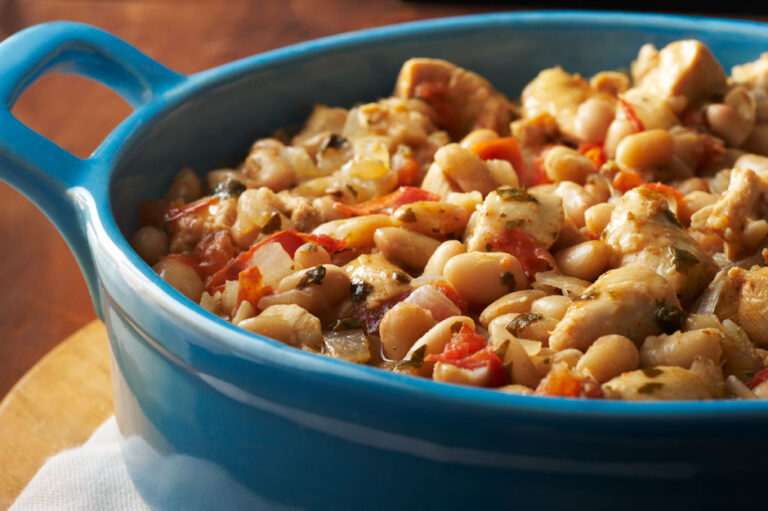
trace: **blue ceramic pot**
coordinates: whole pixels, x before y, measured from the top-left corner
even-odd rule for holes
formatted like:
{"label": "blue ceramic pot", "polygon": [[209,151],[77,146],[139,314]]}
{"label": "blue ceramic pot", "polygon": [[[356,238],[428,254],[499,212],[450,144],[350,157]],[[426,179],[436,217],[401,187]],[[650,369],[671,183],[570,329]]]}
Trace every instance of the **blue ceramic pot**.
{"label": "blue ceramic pot", "polygon": [[[696,18],[610,13],[547,12],[486,15],[427,21],[335,36],[258,55],[189,77],[175,73],[110,35],[85,25],[61,22],[32,27],[0,43],[0,177],[23,192],[43,210],[66,238],[85,274],[97,311],[109,330],[116,415],[124,439],[123,453],[138,489],[150,505],[161,508],[349,509],[544,508],[638,508],[748,503],[765,498],[765,462],[768,457],[768,401],[630,403],[519,396],[438,383],[312,355],[243,331],[201,309],[161,280],[133,251],[124,237],[136,230],[138,203],[161,195],[178,169],[186,164],[200,171],[241,160],[253,139],[306,117],[314,104],[348,105],[390,94],[400,63],[412,56],[442,57],[478,72],[513,97],[540,69],[557,64],[584,74],[627,66],[644,42],[664,43],[694,36],[710,46],[725,67],[755,59],[768,48],[768,25]],[[18,122],[9,111],[23,89],[45,72],[78,73],[97,80],[116,90],[136,108],[87,160],[76,158]]]}

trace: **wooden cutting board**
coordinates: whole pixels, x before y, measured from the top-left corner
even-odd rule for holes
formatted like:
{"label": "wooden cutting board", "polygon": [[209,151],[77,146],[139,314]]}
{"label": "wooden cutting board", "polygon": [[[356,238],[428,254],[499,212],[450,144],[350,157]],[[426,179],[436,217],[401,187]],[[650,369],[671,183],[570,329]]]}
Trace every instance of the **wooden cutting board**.
{"label": "wooden cutting board", "polygon": [[106,327],[96,319],[59,344],[24,375],[0,403],[0,509],[7,509],[47,458],[64,449],[82,444],[113,412]]}

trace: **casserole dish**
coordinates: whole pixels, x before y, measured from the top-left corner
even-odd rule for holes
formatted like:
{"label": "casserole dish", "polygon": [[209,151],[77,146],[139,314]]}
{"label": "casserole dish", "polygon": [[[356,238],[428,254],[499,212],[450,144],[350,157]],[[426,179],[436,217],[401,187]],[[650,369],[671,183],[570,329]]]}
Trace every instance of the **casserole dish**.
{"label": "casserole dish", "polygon": [[[559,64],[585,74],[624,65],[646,41],[661,46],[677,38],[696,37],[709,46],[725,67],[752,60],[768,47],[768,27],[755,23],[647,15],[554,12],[486,15],[421,22],[337,36],[270,52],[191,76],[178,75],[103,31],[72,23],[54,23],[27,29],[0,44],[0,176],[36,202],[65,236],[85,273],[97,312],[109,330],[116,416],[124,439],[123,454],[137,488],[151,506],[170,509],[211,507],[332,509],[498,506],[526,509],[533,506],[656,507],[749,503],[760,499],[768,403],[760,401],[633,403],[570,400],[514,395],[448,385],[323,358],[247,333],[204,311],[166,284],[133,251],[124,237],[135,231],[138,203],[160,195],[181,165],[202,169],[237,161],[253,139],[304,118],[315,103],[346,105],[387,95],[401,62],[414,55],[445,58],[486,76],[498,89],[514,95],[543,67]],[[44,71],[77,72],[114,88],[136,109],[86,161],[76,158],[20,124],[9,112],[20,92]]]}

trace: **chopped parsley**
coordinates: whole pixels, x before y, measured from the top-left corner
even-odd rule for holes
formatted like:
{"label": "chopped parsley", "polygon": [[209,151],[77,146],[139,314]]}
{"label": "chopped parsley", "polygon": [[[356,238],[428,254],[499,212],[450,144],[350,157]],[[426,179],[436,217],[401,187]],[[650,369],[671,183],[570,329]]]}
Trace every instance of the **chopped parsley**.
{"label": "chopped parsley", "polygon": [[236,179],[230,178],[220,182],[214,187],[212,195],[225,198],[236,197],[242,194],[247,188],[242,182]]}
{"label": "chopped parsley", "polygon": [[281,217],[279,213],[274,213],[262,228],[262,234],[271,234],[281,229],[282,223]]}
{"label": "chopped parsley", "polygon": [[543,315],[538,313],[527,312],[519,315],[507,323],[506,330],[515,336],[518,336],[521,330],[534,323],[544,318]]}
{"label": "chopped parsley", "polygon": [[643,373],[650,378],[653,378],[663,373],[664,372],[660,369],[651,367],[652,368],[646,368],[642,369]]}
{"label": "chopped parsley", "polygon": [[665,246],[670,255],[673,263],[677,272],[683,274],[687,274],[689,268],[699,263],[699,260],[689,252],[685,250],[677,248],[671,245]]}
{"label": "chopped parsley", "polygon": [[682,229],[684,227],[683,226],[679,221],[675,215],[675,214],[668,210],[664,210],[662,214],[663,214],[664,218],[674,225]]}
{"label": "chopped parsley", "polygon": [[348,140],[344,137],[335,133],[332,133],[325,138],[321,144],[318,150],[321,154],[324,151],[329,148],[334,149],[338,149],[348,145]]}
{"label": "chopped parsley", "polygon": [[525,219],[517,219],[513,220],[509,220],[505,222],[505,230],[512,230],[520,227],[525,223]]}
{"label": "chopped parsley", "polygon": [[412,280],[411,277],[403,272],[395,272],[394,275],[394,279],[402,283],[408,283]]}
{"label": "chopped parsley", "polygon": [[512,291],[516,288],[516,280],[514,274],[507,272],[500,276],[500,280],[501,284],[505,286]]}
{"label": "chopped parsley", "polygon": [[651,394],[655,391],[659,389],[663,388],[664,384],[659,382],[651,382],[645,384],[638,388],[638,393],[645,394]]}
{"label": "chopped parsley", "polygon": [[502,200],[507,201],[517,201],[538,203],[538,200],[534,196],[529,194],[526,189],[516,188],[506,188],[499,188],[496,192]]}
{"label": "chopped parsley", "polygon": [[364,301],[369,294],[373,291],[373,286],[363,280],[353,279],[350,284],[351,290],[351,300],[354,302],[360,302]]}
{"label": "chopped parsley", "polygon": [[678,330],[680,330],[687,317],[687,313],[681,309],[667,304],[666,301],[657,302],[654,314],[657,324],[662,331],[667,334],[671,334]]}
{"label": "chopped parsley", "polygon": [[311,284],[320,285],[322,281],[326,275],[326,269],[323,265],[319,265],[306,271],[300,280],[297,286],[298,289],[302,289],[307,287]]}
{"label": "chopped parsley", "polygon": [[346,318],[338,319],[332,327],[333,332],[337,332],[347,330],[354,330],[362,328],[362,323],[356,319],[351,317]]}
{"label": "chopped parsley", "polygon": [[409,223],[416,222],[417,218],[413,209],[409,207],[403,213],[398,216],[398,220],[405,223]]}
{"label": "chopped parsley", "polygon": [[395,365],[395,369],[401,369],[410,367],[415,368],[421,368],[424,362],[424,358],[427,346],[426,344],[415,350],[410,359],[405,359],[399,362]]}

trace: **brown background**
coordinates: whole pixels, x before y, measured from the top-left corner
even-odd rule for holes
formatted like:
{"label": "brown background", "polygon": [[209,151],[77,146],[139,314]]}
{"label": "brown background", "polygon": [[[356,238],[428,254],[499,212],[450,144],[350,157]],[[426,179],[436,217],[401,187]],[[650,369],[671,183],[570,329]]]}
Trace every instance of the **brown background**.
{"label": "brown background", "polygon": [[[0,39],[36,23],[64,19],[90,23],[112,32],[168,66],[182,73],[193,73],[262,51],[317,37],[374,26],[434,17],[510,9],[509,4],[486,5],[474,3],[408,3],[395,0],[291,0],[257,1],[235,0],[0,0]],[[95,317],[84,281],[66,245],[45,217],[24,197],[0,181],[0,373],[0,398],[43,355],[59,342]],[[26,124],[79,156],[87,156],[113,127],[132,110],[114,93],[85,79],[71,76],[45,76],[22,95],[13,111]]]}

